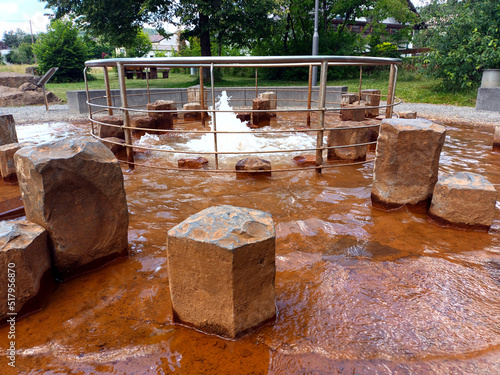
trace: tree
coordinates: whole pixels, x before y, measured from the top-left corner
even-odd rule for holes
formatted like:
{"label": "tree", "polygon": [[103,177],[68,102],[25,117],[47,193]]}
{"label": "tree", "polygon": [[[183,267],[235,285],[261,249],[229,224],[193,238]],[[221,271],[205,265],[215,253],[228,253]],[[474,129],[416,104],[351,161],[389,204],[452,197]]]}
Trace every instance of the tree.
{"label": "tree", "polygon": [[53,81],[58,82],[62,82],[79,81],[83,80],[83,74],[84,64],[88,57],[88,52],[87,47],[83,40],[79,35],[78,29],[69,21],[53,20],[50,25],[46,34],[41,35],[34,47],[35,54],[37,58],[40,70],[43,75],[46,72],[52,67],[60,67],[54,76]]}
{"label": "tree", "polygon": [[129,47],[126,50],[127,57],[143,57],[152,50],[152,44],[150,39],[148,35],[144,31],[140,30],[137,34],[136,37]]}
{"label": "tree", "polygon": [[421,14],[426,20],[428,27],[423,34],[423,45],[432,49],[422,60],[429,74],[436,77],[443,78],[443,86],[454,91],[473,88],[478,85],[481,79],[482,70],[489,68],[500,68],[500,30],[498,22],[500,18],[500,3],[496,0],[449,0],[445,2],[433,0],[433,2],[423,9]]}
{"label": "tree", "polygon": [[211,56],[211,37],[219,43],[234,44],[240,46],[247,46],[252,44],[267,33],[268,13],[274,0],[139,0],[47,0],[47,8],[55,10],[56,19],[68,15],[73,15],[78,23],[82,25],[94,35],[99,35],[115,46],[127,48],[131,46],[142,24],[147,23],[154,25],[161,34],[166,36],[163,23],[168,22],[187,27],[188,36],[198,36],[200,40],[201,52],[202,56]]}
{"label": "tree", "polygon": [[9,48],[14,49],[18,47],[23,42],[27,42],[31,43],[31,39],[30,36],[20,29],[15,30],[17,31],[5,31],[3,35],[3,41]]}
{"label": "tree", "polygon": [[32,45],[30,39],[30,43],[22,42],[17,48],[10,51],[6,58],[8,63],[15,64],[32,64],[35,62]]}

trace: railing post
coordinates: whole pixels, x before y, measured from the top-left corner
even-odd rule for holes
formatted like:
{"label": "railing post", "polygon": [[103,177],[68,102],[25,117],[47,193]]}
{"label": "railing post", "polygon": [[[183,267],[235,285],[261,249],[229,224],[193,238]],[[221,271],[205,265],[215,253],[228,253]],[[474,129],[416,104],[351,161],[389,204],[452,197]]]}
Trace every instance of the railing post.
{"label": "railing post", "polygon": [[[307,105],[307,109],[311,109],[312,93],[312,84],[313,70],[313,66],[311,65],[309,65],[309,69],[308,86],[308,94]],[[311,112],[307,112],[307,126],[310,127],[311,121]]]}
{"label": "railing post", "polygon": [[391,118],[393,113],[393,109],[392,105],[394,104],[395,86],[396,82],[395,80],[397,71],[395,64],[391,64],[390,69],[389,83],[387,99],[386,116],[386,118]]}
{"label": "railing post", "polygon": [[323,157],[323,140],[324,132],[325,110],[326,97],[327,79],[327,74],[328,64],[326,60],[321,61],[321,73],[320,77],[319,98],[318,102],[319,114],[319,130],[317,132],[316,169],[316,173],[322,173]]}
{"label": "railing post", "polygon": [[211,79],[212,101],[212,120],[214,135],[214,148],[215,154],[214,152],[215,160],[215,167],[217,171],[218,169],[218,152],[217,135],[216,116],[215,95],[214,82],[215,84],[214,75],[214,65],[215,64],[211,63],[210,70]]}
{"label": "railing post", "polygon": [[127,152],[127,160],[129,163],[129,168],[134,170],[134,157],[132,145],[132,137],[130,127],[130,119],[128,107],[128,102],[127,97],[125,76],[124,67],[119,61],[117,64],[119,83],[120,88],[121,104],[121,109],[123,113],[123,125],[125,137],[125,142],[127,146],[126,150]]}
{"label": "railing post", "polygon": [[112,107],[112,100],[110,86],[108,70],[107,66],[106,66],[104,67],[103,68],[104,75],[104,79],[106,94],[106,100],[108,108],[108,115],[112,116],[113,114],[113,109],[108,107]]}
{"label": "railing post", "polygon": [[200,91],[200,103],[202,112],[201,113],[201,118],[203,127],[205,127],[206,126],[205,121],[205,110],[204,112],[205,106],[204,88],[203,75],[203,69],[200,65],[199,69],[199,73]]}

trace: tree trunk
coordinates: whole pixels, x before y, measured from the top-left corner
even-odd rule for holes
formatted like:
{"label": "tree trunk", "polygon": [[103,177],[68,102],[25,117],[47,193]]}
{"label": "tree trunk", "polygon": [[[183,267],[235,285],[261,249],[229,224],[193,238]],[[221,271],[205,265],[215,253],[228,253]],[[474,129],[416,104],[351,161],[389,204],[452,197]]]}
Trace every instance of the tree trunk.
{"label": "tree trunk", "polygon": [[[201,55],[204,56],[211,56],[210,28],[209,27],[209,17],[199,12],[200,39]],[[209,69],[203,69],[203,74],[204,80],[210,81],[210,73]]]}

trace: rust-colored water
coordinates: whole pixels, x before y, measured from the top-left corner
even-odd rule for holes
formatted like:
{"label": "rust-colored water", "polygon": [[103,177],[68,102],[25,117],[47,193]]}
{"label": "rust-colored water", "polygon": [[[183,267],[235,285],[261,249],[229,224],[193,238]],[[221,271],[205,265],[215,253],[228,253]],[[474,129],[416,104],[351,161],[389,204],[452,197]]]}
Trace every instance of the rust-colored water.
{"label": "rust-colored water", "polygon": [[[174,372],[186,374],[435,374],[500,374],[500,215],[488,233],[441,228],[429,221],[423,213],[403,209],[389,213],[373,209],[370,200],[372,164],[325,171],[321,176],[312,171],[278,174],[266,179],[235,180],[235,176],[165,172],[139,168],[124,172],[130,215],[130,257],[115,262],[99,270],[59,285],[44,309],[18,321],[16,328],[17,362],[16,372],[30,374],[100,373],[115,374],[165,374]],[[275,323],[233,342],[172,324],[169,297],[165,242],[167,231],[190,215],[210,206],[227,203],[272,212],[277,232],[277,263],[276,290],[279,315]],[[495,184],[500,184],[500,155],[491,151],[491,130],[466,126],[448,126],[446,145],[441,158],[441,172],[469,171],[482,174]],[[7,343],[7,326],[0,329],[0,342]],[[9,374],[5,356],[0,358],[1,372]]]}

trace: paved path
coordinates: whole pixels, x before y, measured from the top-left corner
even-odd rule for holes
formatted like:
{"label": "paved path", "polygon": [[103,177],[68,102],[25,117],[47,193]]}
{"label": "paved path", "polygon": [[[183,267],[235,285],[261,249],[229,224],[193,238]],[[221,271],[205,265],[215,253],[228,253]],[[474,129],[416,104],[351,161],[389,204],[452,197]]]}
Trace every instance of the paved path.
{"label": "paved path", "polygon": [[[410,110],[416,111],[418,116],[442,122],[459,123],[481,125],[500,125],[500,112],[478,111],[472,107],[464,107],[448,105],[440,105],[416,103],[402,103],[395,108],[395,112]],[[0,113],[12,113],[17,124],[38,123],[42,122],[73,121],[86,120],[87,114],[68,114],[68,105],[51,105],[48,113],[43,106],[11,107],[0,108]]]}

